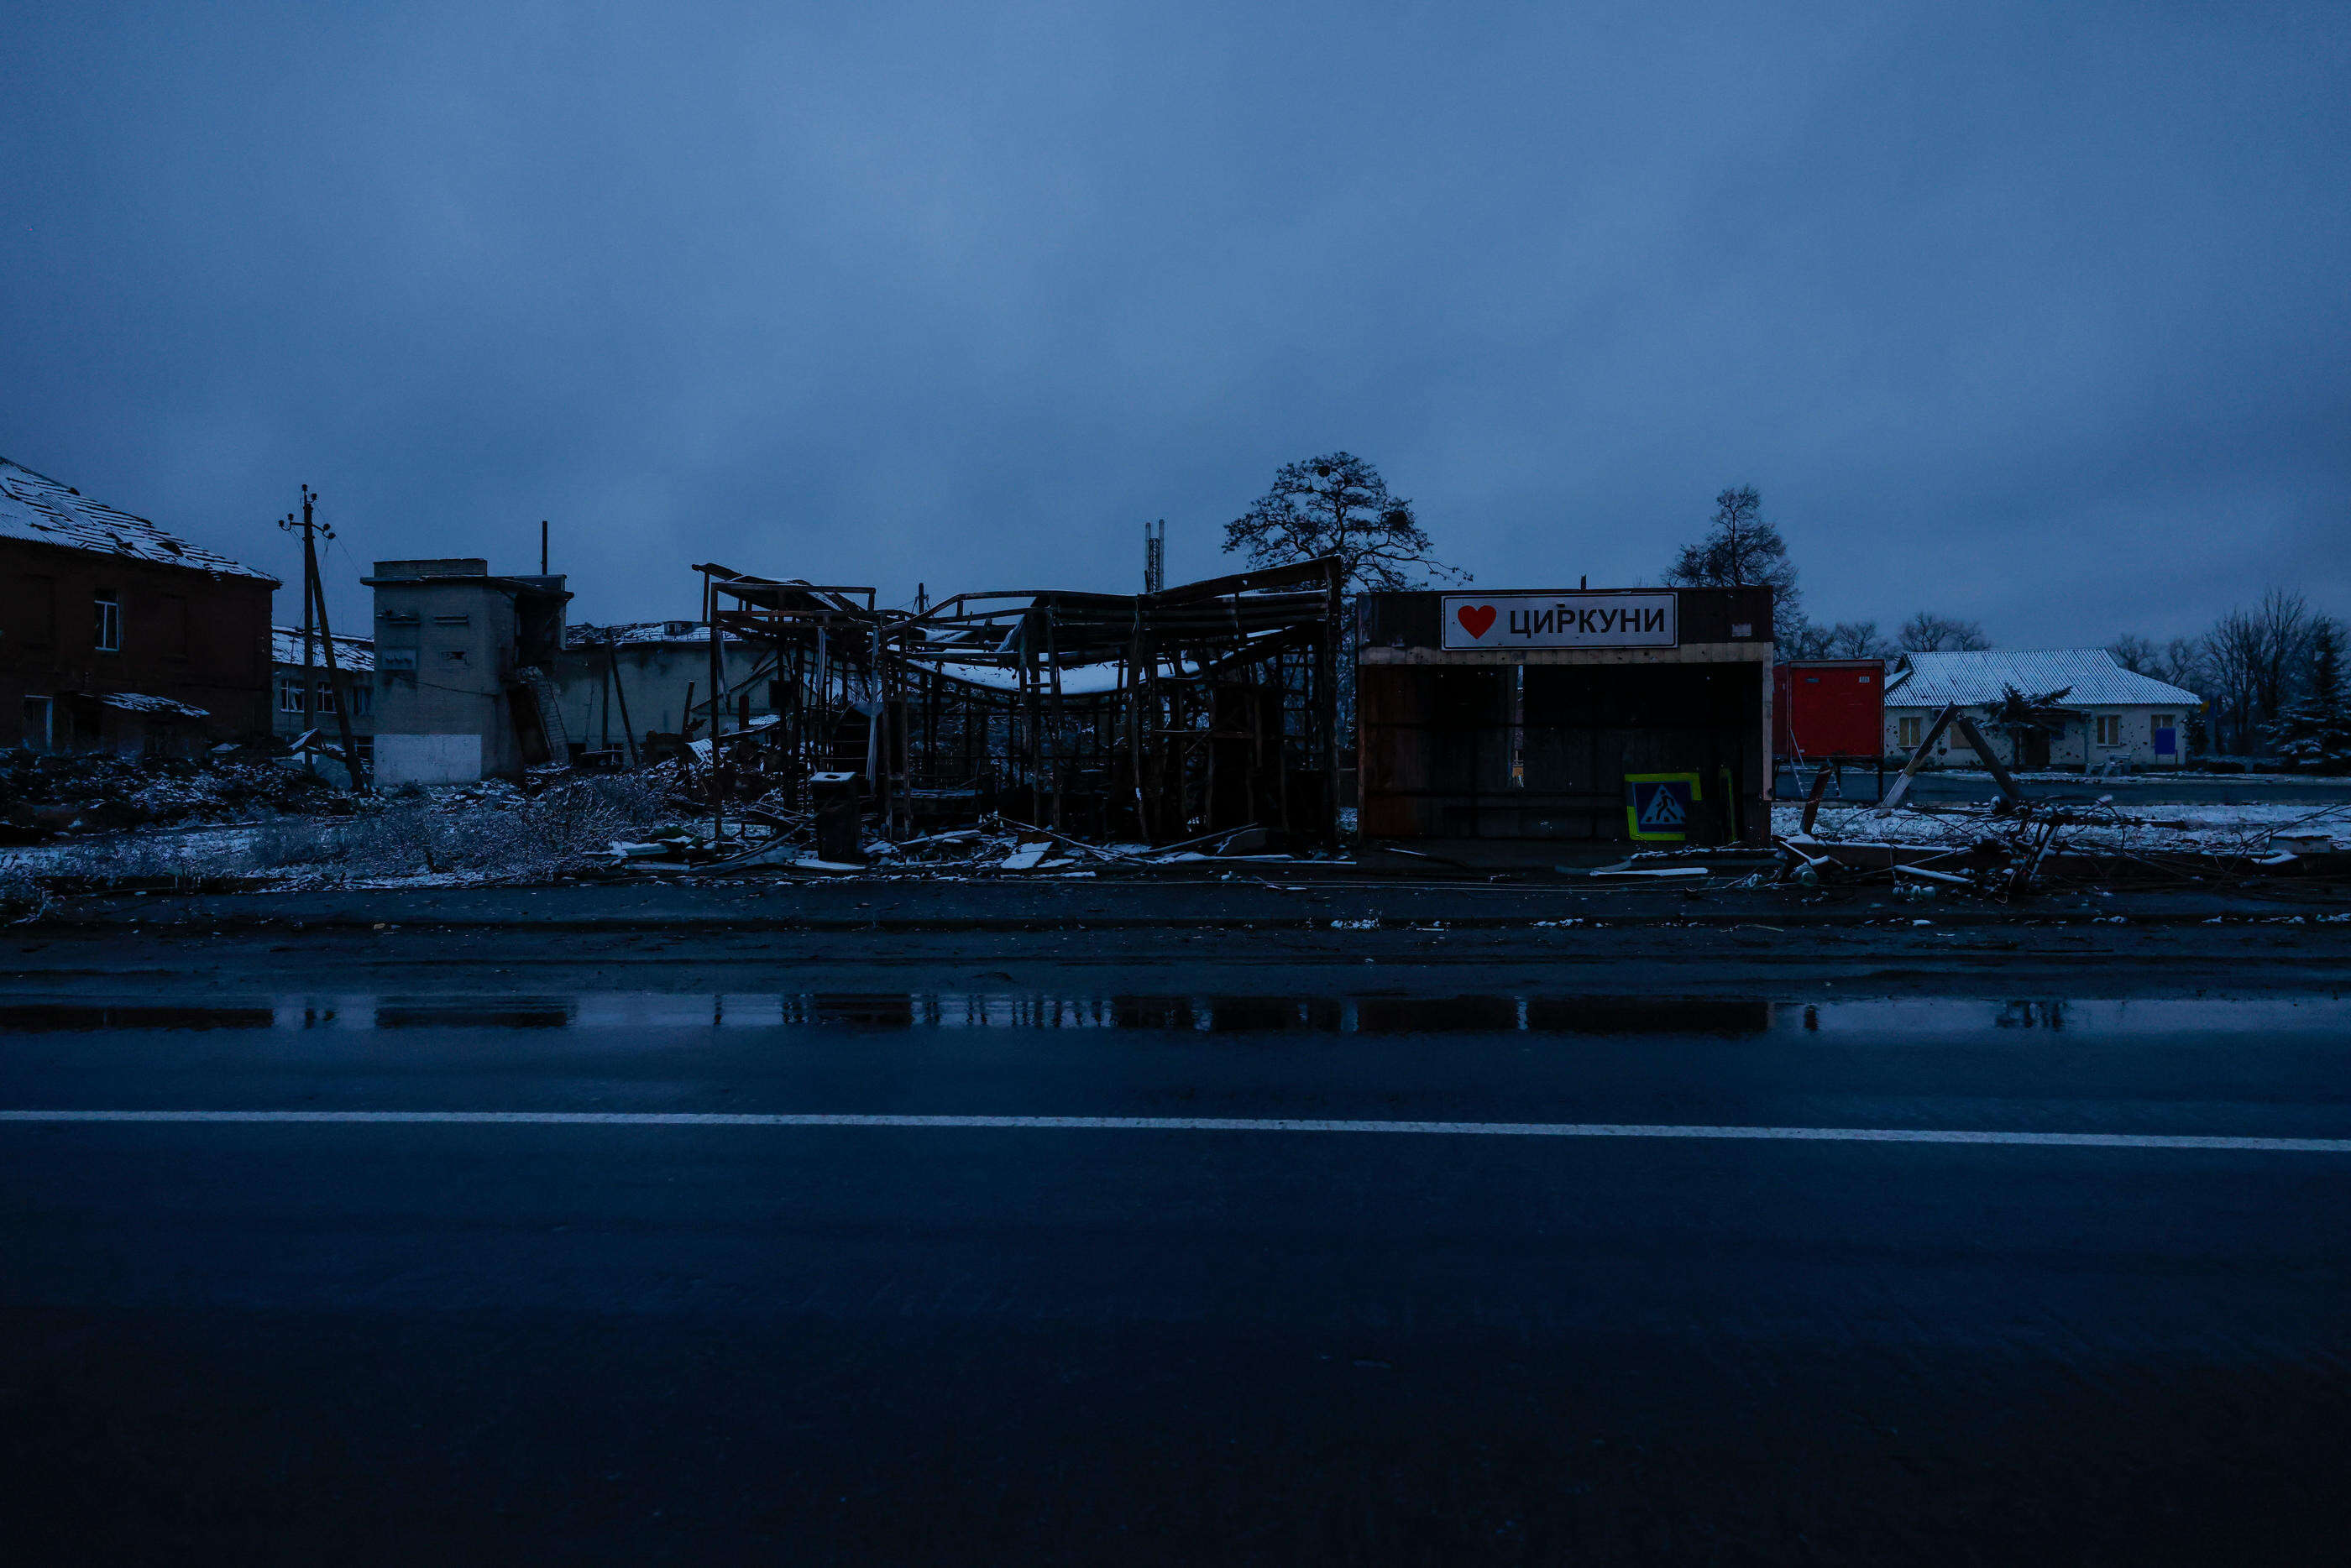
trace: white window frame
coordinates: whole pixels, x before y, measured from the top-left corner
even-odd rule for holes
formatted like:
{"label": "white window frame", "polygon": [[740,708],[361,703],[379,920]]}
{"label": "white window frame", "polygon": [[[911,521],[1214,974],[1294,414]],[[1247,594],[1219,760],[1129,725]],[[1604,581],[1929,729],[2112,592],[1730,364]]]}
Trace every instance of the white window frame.
{"label": "white window frame", "polygon": [[122,618],[120,594],[113,590],[99,590],[93,594],[95,651],[119,653],[121,649]]}
{"label": "white window frame", "polygon": [[1898,716],[1897,721],[1897,747],[1901,749],[1915,749],[1922,742],[1924,720],[1916,716]]}
{"label": "white window frame", "polygon": [[2095,743],[2101,747],[2120,747],[2126,743],[2123,738],[2123,715],[2116,712],[2095,715]]}

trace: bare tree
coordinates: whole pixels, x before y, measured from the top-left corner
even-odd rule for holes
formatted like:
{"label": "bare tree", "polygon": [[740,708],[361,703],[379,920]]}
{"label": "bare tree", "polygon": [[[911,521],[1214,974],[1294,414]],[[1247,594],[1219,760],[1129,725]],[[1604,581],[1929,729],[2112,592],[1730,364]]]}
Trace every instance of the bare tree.
{"label": "bare tree", "polygon": [[1803,646],[1805,627],[1797,572],[1777,526],[1761,517],[1761,493],[1750,484],[1720,491],[1707,535],[1699,542],[1684,547],[1663,578],[1668,586],[1698,587],[1769,587],[1774,590],[1774,641],[1792,649]]}
{"label": "bare tree", "polygon": [[1830,654],[1834,657],[1846,659],[1885,659],[1896,650],[1881,634],[1876,620],[1838,622],[1830,629]]}
{"label": "bare tree", "polygon": [[1788,639],[1779,639],[1785,657],[1807,659],[1854,659],[1887,658],[1894,649],[1880,634],[1876,621],[1841,621],[1825,627],[1802,619]]}
{"label": "bare tree", "polygon": [[1792,628],[1775,628],[1774,640],[1776,657],[1796,659],[1819,659],[1832,657],[1833,628],[1823,627],[1807,620],[1800,619]]}
{"label": "bare tree", "polygon": [[2216,741],[2222,750],[2246,750],[2259,710],[2259,670],[2262,660],[2263,636],[2256,617],[2241,609],[2233,609],[2223,615],[2204,639],[2204,661],[2210,672],[2207,695],[2214,709]]}
{"label": "bare tree", "polygon": [[2205,659],[2210,668],[2210,696],[2218,708],[2224,737],[2240,752],[2250,753],[2262,732],[2283,712],[2315,622],[2306,600],[2298,593],[2273,587],[2252,609],[2235,608],[2223,615],[2204,640]]}
{"label": "bare tree", "polygon": [[2106,650],[2122,668],[2129,671],[2158,679],[2163,652],[2150,640],[2134,634],[2125,634],[2108,645]]}
{"label": "bare tree", "polygon": [[2158,666],[2151,673],[2168,683],[2203,695],[2210,678],[2203,641],[2200,638],[2175,637],[2167,643]]}
{"label": "bare tree", "polygon": [[1362,587],[1389,591],[1426,586],[1428,580],[1467,582],[1471,575],[1437,561],[1430,538],[1419,526],[1410,501],[1391,495],[1376,469],[1366,461],[1341,452],[1285,464],[1276,474],[1272,486],[1241,516],[1226,524],[1225,552],[1245,550],[1254,565],[1275,565],[1335,555],[1343,564],[1343,593]]}
{"label": "bare tree", "polygon": [[1992,644],[1979,623],[1920,610],[1903,624],[1897,635],[1900,649],[1909,651],[1970,651],[1988,649]]}

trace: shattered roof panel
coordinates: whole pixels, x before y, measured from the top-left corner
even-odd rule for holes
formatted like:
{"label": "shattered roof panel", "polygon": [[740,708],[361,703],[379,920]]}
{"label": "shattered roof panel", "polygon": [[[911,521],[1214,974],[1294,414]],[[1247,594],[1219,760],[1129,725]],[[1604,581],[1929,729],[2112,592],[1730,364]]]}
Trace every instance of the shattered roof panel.
{"label": "shattered roof panel", "polygon": [[[371,671],[374,669],[374,645],[371,639],[336,633],[334,639],[336,661],[344,670]],[[273,663],[298,666],[303,664],[303,636],[299,628],[272,627]],[[325,666],[324,641],[313,634],[313,663],[322,670]]]}
{"label": "shattered roof panel", "polygon": [[280,579],[179,539],[150,521],[91,500],[56,480],[0,457],[0,536],[107,555],[153,564],[202,571],[214,576],[248,577],[276,585]]}
{"label": "shattered roof panel", "polygon": [[2000,650],[1907,653],[1886,684],[1884,700],[1887,707],[1984,707],[2001,701],[2006,686],[2031,697],[2064,689],[2067,706],[2172,706],[2195,709],[2202,701],[2196,693],[2123,669],[2105,649],[2037,650]]}
{"label": "shattered roof panel", "polygon": [[[651,621],[606,625],[570,623],[564,629],[564,646],[569,649],[610,644],[620,646],[677,644],[708,644],[709,629],[707,622]],[[745,640],[737,632],[722,629],[722,642],[735,643]]]}
{"label": "shattered roof panel", "polygon": [[207,710],[172,699],[142,693],[116,692],[99,695],[97,700],[101,704],[130,711],[195,719],[209,717]]}

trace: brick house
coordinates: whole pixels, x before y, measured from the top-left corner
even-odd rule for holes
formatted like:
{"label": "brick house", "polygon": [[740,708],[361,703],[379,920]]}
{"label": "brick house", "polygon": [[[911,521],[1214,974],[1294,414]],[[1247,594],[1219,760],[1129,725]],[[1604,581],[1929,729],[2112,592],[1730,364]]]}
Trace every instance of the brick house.
{"label": "brick house", "polygon": [[277,578],[189,544],[148,521],[93,501],[59,482],[0,458],[0,744],[42,751],[103,751],[130,755],[188,755],[219,741],[262,736],[269,732],[270,610]]}

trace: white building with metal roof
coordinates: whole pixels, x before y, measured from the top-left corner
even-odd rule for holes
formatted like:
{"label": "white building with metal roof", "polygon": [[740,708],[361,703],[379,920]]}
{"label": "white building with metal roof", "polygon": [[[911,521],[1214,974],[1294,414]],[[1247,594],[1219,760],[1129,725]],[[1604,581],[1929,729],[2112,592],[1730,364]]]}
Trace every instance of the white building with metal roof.
{"label": "white building with metal roof", "polygon": [[[1886,753],[1906,758],[1917,747],[1944,707],[1957,705],[1970,717],[2005,763],[2019,767],[2178,766],[2185,758],[2187,718],[2204,705],[2195,692],[2126,670],[2104,649],[1904,653],[1886,679],[1884,701]],[[2005,731],[1986,727],[2011,691],[2041,702],[2036,728]],[[1972,766],[1980,761],[1963,738],[1948,731],[1938,740],[1929,764]]]}

